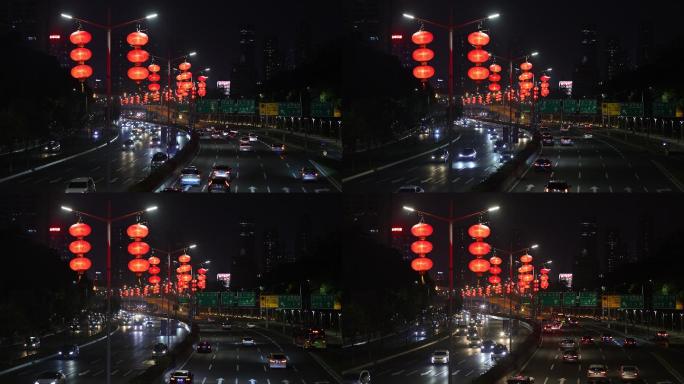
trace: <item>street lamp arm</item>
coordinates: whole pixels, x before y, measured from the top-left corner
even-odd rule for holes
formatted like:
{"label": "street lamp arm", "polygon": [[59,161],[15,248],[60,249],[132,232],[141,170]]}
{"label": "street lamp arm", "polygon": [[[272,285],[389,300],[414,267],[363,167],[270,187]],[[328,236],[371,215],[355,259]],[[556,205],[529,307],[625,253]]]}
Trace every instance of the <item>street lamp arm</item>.
{"label": "street lamp arm", "polygon": [[88,213],[86,212],[76,210],[72,210],[72,212],[78,215],[94,219],[105,223],[108,221],[107,218],[106,218]]}
{"label": "street lamp arm", "polygon": [[134,212],[133,212],[123,215],[113,218],[110,220],[113,222],[121,220],[134,216],[139,215],[145,213],[145,210],[139,210]]}
{"label": "street lamp arm", "polygon": [[77,21],[83,24],[94,26],[94,27],[102,29],[108,29],[108,26],[101,24],[97,23],[87,20],[75,17],[69,17],[69,19],[72,19]]}
{"label": "street lamp arm", "polygon": [[447,29],[447,30],[450,29],[450,26],[445,24],[440,23],[425,19],[418,17],[413,17],[413,19],[421,22],[427,24],[436,26],[440,28]]}
{"label": "street lamp arm", "polygon": [[142,17],[144,18],[140,18],[121,23],[111,26],[111,29],[117,29],[121,27],[136,23],[141,22],[147,19],[147,17]]}
{"label": "street lamp arm", "polygon": [[449,218],[440,216],[427,212],[419,210],[414,210],[414,212],[420,215],[426,216],[429,217],[442,221],[446,222],[450,222],[451,221]]}
{"label": "street lamp arm", "polygon": [[455,29],[460,29],[470,25],[476,24],[488,19],[488,17],[483,17],[485,18],[481,18],[469,21],[461,24],[455,25],[452,27]]}

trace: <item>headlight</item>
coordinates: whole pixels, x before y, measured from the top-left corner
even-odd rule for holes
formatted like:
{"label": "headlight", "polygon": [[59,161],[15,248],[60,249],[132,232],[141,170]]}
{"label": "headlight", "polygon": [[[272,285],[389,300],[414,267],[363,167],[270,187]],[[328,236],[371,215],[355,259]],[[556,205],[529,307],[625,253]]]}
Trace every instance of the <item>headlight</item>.
{"label": "headlight", "polygon": [[74,353],[75,352],[71,351],[70,350],[69,355],[73,355]]}
{"label": "headlight", "polygon": [[57,353],[60,355],[62,355],[62,352],[60,351]]}

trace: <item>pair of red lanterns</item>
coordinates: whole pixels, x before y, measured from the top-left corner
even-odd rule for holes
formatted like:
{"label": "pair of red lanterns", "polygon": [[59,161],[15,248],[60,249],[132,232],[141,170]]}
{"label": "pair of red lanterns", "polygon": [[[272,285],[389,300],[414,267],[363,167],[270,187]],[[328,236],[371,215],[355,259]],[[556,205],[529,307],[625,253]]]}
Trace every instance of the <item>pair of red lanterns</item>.
{"label": "pair of red lanterns", "polygon": [[411,244],[411,251],[419,256],[412,260],[411,264],[411,268],[422,276],[433,267],[433,263],[431,259],[425,256],[433,250],[433,244],[429,241],[425,239],[434,233],[432,226],[423,222],[421,222],[411,227],[411,234],[419,239]]}
{"label": "pair of red lanterns", "polygon": [[92,58],[92,51],[84,46],[92,40],[92,35],[88,32],[80,29],[70,34],[70,42],[78,47],[70,51],[70,58],[78,64],[72,68],[70,72],[71,76],[83,83],[93,74],[93,68],[84,63]]}
{"label": "pair of red lanterns", "polygon": [[69,234],[77,239],[69,244],[69,251],[76,255],[69,263],[70,268],[81,276],[92,267],[92,261],[85,256],[92,248],[89,242],[83,239],[87,236],[90,235],[92,231],[90,225],[80,222],[71,225],[69,229]]}

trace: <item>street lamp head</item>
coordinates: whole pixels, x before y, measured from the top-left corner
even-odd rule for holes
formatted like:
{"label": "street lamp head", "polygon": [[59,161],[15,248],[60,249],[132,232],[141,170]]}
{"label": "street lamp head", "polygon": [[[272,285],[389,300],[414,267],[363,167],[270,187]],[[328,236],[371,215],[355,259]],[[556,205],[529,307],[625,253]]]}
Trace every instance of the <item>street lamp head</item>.
{"label": "street lamp head", "polygon": [[147,208],[146,207],[145,212],[149,212],[157,210],[159,208],[156,206],[152,206]]}
{"label": "street lamp head", "polygon": [[69,207],[63,206],[61,206],[61,209],[65,211],[72,212],[73,212],[73,209]]}
{"label": "street lamp head", "polygon": [[194,52],[191,52],[187,55],[190,56],[195,56],[197,53],[193,51]]}
{"label": "street lamp head", "polygon": [[547,68],[546,71],[548,72],[550,72],[554,69],[552,68]]}
{"label": "street lamp head", "polygon": [[197,246],[196,244],[192,244],[187,248],[192,249],[197,247]]}
{"label": "street lamp head", "polygon": [[154,13],[152,14],[148,15],[144,18],[146,19],[150,19],[155,18],[159,15],[156,13]]}
{"label": "street lamp head", "polygon": [[533,57],[535,56],[538,56],[539,54],[540,53],[536,51],[534,52],[533,52],[529,55]]}
{"label": "street lamp head", "polygon": [[487,211],[490,212],[498,211],[500,208],[500,206],[494,206],[489,208],[488,207]]}
{"label": "street lamp head", "polygon": [[538,244],[534,244],[529,248],[531,249],[535,249],[539,247],[539,246]]}
{"label": "street lamp head", "polygon": [[411,15],[412,14],[403,13],[402,16],[409,19],[415,19],[415,16]]}
{"label": "street lamp head", "polygon": [[411,212],[415,212],[415,209],[411,207],[407,206],[403,206],[402,208],[407,211]]}
{"label": "street lamp head", "polygon": [[500,14],[499,13],[495,13],[495,14],[490,15],[486,18],[488,19],[492,19],[499,18],[500,16]]}
{"label": "street lamp head", "polygon": [[207,72],[211,71],[211,68],[206,68],[203,70]]}
{"label": "street lamp head", "polygon": [[71,15],[63,13],[61,13],[60,16],[67,19],[73,19],[73,17]]}

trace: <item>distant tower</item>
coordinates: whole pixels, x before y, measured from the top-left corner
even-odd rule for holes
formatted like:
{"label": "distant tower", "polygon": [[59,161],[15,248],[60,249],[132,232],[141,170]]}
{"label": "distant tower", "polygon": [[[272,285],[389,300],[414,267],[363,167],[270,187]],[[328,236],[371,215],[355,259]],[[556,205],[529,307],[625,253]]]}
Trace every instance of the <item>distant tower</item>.
{"label": "distant tower", "polygon": [[595,219],[591,218],[587,218],[580,221],[580,236],[579,240],[580,248],[579,253],[575,258],[573,266],[573,285],[579,289],[594,289],[600,286],[598,278],[600,277],[599,264],[597,253],[597,227]]}
{"label": "distant tower", "polygon": [[581,32],[581,49],[582,55],[579,62],[576,66],[573,75],[573,97],[590,97],[596,95],[599,78],[598,73],[598,44],[597,35],[595,27],[590,25],[583,28]]}
{"label": "distant tower", "polygon": [[263,246],[263,271],[267,273],[272,271],[282,260],[282,255],[279,234],[277,227],[272,227],[264,231]]}
{"label": "distant tower", "polygon": [[640,67],[650,64],[654,60],[655,48],[654,27],[654,23],[649,21],[643,21],[638,25],[637,42],[637,66]]}
{"label": "distant tower", "polygon": [[241,25],[239,33],[239,57],[237,62],[233,63],[233,67],[231,73],[231,94],[240,97],[253,97],[256,93],[256,74],[255,53],[256,45],[254,28],[250,25]]}
{"label": "distant tower", "polygon": [[282,59],[279,47],[278,37],[274,35],[265,38],[264,42],[263,59],[263,67],[264,79],[267,81],[271,79],[281,71],[282,65]]}
{"label": "distant tower", "polygon": [[255,249],[255,236],[254,223],[246,219],[241,219],[238,225],[239,234],[238,239],[238,254],[233,257],[231,272],[231,285],[240,288],[252,288],[256,286],[257,272]]}
{"label": "distant tower", "polygon": [[606,81],[611,81],[626,71],[627,67],[627,55],[618,38],[614,37],[609,39],[608,39],[606,47],[605,74]]}

